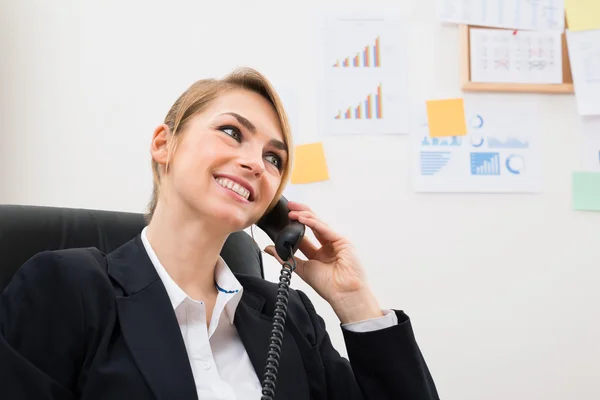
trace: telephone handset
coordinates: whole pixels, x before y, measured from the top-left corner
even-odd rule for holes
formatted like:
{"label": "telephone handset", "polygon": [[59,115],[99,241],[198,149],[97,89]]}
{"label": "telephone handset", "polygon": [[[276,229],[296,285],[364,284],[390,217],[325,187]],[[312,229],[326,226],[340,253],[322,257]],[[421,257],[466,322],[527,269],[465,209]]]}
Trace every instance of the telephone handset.
{"label": "telephone handset", "polygon": [[276,381],[281,350],[283,342],[283,336],[286,316],[290,282],[291,276],[296,267],[296,262],[292,256],[297,250],[305,232],[305,225],[288,217],[289,211],[286,198],[282,196],[276,205],[256,223],[273,241],[278,256],[284,261],[279,280],[279,286],[272,327],[268,348],[268,353],[262,385],[262,393],[261,400],[274,400],[275,396]]}
{"label": "telephone handset", "polygon": [[289,210],[287,206],[288,200],[282,195],[280,199],[270,212],[263,216],[256,224],[260,228],[270,237],[274,244],[278,255],[282,260],[286,261],[296,252],[305,232],[305,226],[298,221],[292,220],[288,217]]}

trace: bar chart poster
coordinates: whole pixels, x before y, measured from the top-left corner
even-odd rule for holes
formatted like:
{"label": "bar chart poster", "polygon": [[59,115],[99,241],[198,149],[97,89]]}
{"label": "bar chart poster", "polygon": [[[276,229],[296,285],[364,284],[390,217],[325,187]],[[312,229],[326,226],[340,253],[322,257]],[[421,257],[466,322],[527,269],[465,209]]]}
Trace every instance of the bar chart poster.
{"label": "bar chart poster", "polygon": [[415,107],[413,126],[411,133],[411,165],[412,187],[415,192],[484,193],[536,193],[541,191],[541,169],[539,111],[537,104],[530,99],[496,98],[492,95],[479,94],[471,96],[464,95],[467,127],[467,136],[430,137],[427,116],[424,103]]}
{"label": "bar chart poster", "polygon": [[318,63],[319,61],[320,81],[318,87],[318,107],[320,131],[327,135],[348,135],[407,134],[409,129],[409,114],[407,96],[405,46],[405,35],[402,23],[395,19],[388,19],[381,17],[338,17],[322,19]]}

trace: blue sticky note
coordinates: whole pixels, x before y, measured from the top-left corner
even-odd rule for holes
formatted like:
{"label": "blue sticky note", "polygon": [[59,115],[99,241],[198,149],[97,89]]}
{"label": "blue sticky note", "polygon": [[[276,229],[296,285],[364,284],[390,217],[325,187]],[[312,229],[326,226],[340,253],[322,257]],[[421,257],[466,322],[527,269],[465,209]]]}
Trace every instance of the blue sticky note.
{"label": "blue sticky note", "polygon": [[574,172],[572,178],[572,195],[573,209],[583,211],[600,211],[600,173],[596,172]]}

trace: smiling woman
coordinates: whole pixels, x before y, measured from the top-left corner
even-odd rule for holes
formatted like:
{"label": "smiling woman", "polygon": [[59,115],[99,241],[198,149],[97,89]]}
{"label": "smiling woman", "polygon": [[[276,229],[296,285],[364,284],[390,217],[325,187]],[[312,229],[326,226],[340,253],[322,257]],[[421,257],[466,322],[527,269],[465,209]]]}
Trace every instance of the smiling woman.
{"label": "smiling woman", "polygon": [[[279,97],[267,79],[257,71],[247,68],[239,68],[222,79],[211,79],[199,80],[187,89],[172,106],[165,119],[163,125],[157,128],[155,135],[159,136],[160,144],[169,143],[168,155],[173,157],[183,132],[188,132],[194,129],[186,129],[191,124],[196,123],[194,128],[200,130],[198,118],[205,110],[212,112],[211,119],[206,118],[202,120],[207,128],[218,129],[241,144],[246,135],[253,136],[257,134],[270,135],[269,144],[273,153],[268,155],[269,162],[273,163],[279,171],[279,184],[268,208],[274,204],[283,190],[291,171],[292,155],[288,150],[292,148],[292,138],[287,116]],[[161,176],[168,171],[171,160],[167,160],[162,166],[154,157],[152,163],[154,186],[146,220],[151,221],[158,202],[161,185]],[[253,193],[252,185],[230,176],[223,176]],[[254,123],[248,115],[242,115],[253,102],[257,102],[252,112],[257,116]],[[207,151],[211,150],[205,143],[200,145]],[[256,127],[260,122],[262,131]],[[244,111],[235,112],[236,108]],[[203,140],[197,137],[198,142]]]}
{"label": "smiling woman", "polygon": [[[8,399],[96,400],[113,399],[203,399],[244,400],[272,399],[275,380],[264,360],[276,359],[276,399],[294,400],[438,399],[436,388],[415,339],[409,317],[401,310],[381,308],[365,277],[365,270],[350,244],[304,204],[288,201],[289,217],[313,231],[317,245],[305,236],[298,247],[306,259],[296,258],[296,273],[331,305],[340,321],[350,361],[340,356],[332,344],[322,318],[303,291],[289,289],[284,333],[269,342],[272,324],[280,324],[274,316],[276,305],[284,300],[277,284],[258,277],[232,273],[220,254],[229,234],[256,224],[279,199],[292,168],[292,141],[286,115],[275,91],[264,77],[252,69],[239,69],[224,78],[197,81],[178,98],[163,121],[152,131],[150,149],[155,183],[145,228],[133,239],[108,255],[91,248],[39,253],[22,266],[0,298],[0,397]],[[283,339],[279,358],[272,357],[278,339]],[[272,246],[265,251],[277,258]],[[265,374],[264,391],[259,379]]]}

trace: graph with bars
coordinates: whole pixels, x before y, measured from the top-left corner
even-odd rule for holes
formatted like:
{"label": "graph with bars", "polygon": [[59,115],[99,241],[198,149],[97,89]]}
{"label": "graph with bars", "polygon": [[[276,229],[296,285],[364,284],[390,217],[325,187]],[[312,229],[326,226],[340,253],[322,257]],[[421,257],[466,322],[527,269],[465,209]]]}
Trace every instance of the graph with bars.
{"label": "graph with bars", "polygon": [[368,67],[366,68],[375,67],[381,67],[381,60],[380,39],[378,36],[375,40],[373,45],[368,45],[361,51],[357,53],[351,57],[349,56],[342,60],[337,60],[332,66],[336,68],[359,67]]}
{"label": "graph with bars", "polygon": [[375,94],[368,94],[365,100],[358,103],[358,105],[354,107],[352,106],[348,107],[345,111],[339,110],[334,119],[340,120],[359,119],[357,120],[383,119],[382,96],[382,84],[379,84]]}
{"label": "graph with bars", "polygon": [[471,153],[471,175],[500,175],[500,164],[499,153]]}

